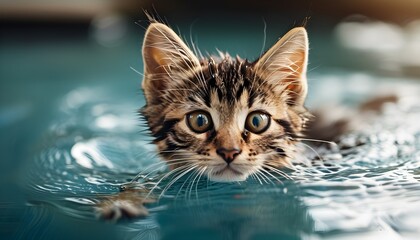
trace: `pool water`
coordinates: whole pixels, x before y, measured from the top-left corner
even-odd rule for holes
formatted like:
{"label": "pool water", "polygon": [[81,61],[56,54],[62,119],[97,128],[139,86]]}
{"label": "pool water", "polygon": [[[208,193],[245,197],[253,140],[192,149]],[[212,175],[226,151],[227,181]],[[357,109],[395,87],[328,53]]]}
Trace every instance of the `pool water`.
{"label": "pool water", "polygon": [[[22,175],[27,202],[26,208],[29,225],[21,234],[26,237],[37,229],[48,235],[49,229],[56,226],[55,215],[61,215],[86,224],[81,227],[93,236],[104,230],[113,234],[108,236],[127,239],[338,239],[367,239],[382,237],[386,239],[415,238],[419,236],[420,206],[420,106],[419,95],[403,98],[400,103],[386,105],[384,116],[369,120],[367,129],[345,136],[336,146],[307,148],[307,158],[312,160],[311,165],[296,165],[294,170],[286,171],[292,180],[279,176],[253,179],[239,183],[213,183],[204,178],[198,179],[191,174],[181,178],[163,194],[158,202],[148,205],[150,216],[143,218],[112,223],[97,219],[93,208],[101,196],[118,192],[121,185],[130,181],[140,172],[149,173],[164,172],[165,168],[156,155],[155,147],[150,142],[145,125],[137,118],[136,109],[143,104],[141,97],[136,103],[127,98],[125,94],[103,84],[71,89],[56,104],[57,113],[49,121],[31,159]],[[342,89],[337,89],[337,96],[322,96],[322,90],[331,85],[335,78],[360,78],[360,85],[378,87],[373,77],[361,74],[339,73],[314,74],[311,84],[310,106],[333,100],[355,104],[367,98],[370,90],[368,86],[364,92],[352,93],[354,89],[342,83]],[[398,84],[410,89],[420,89],[413,82],[407,81]],[[391,88],[396,84],[392,81],[382,81],[380,88]],[[158,167],[143,171],[153,164]],[[161,188],[169,181],[162,181]],[[85,229],[94,224],[91,230]]]}
{"label": "pool water", "polygon": [[[141,68],[139,38],[126,40],[120,47],[105,50],[90,42],[65,41],[53,43],[34,42],[31,47],[24,42],[12,42],[10,48],[2,47],[0,53],[1,72],[0,141],[1,170],[0,233],[7,239],[276,239],[417,239],[420,235],[420,84],[414,80],[379,76],[357,71],[341,71],[324,68],[309,71],[308,107],[313,109],[335,103],[339,106],[345,105],[352,109],[378,92],[399,92],[403,97],[399,103],[385,105],[383,116],[363,119],[356,132],[346,135],[335,145],[316,147],[307,142],[305,157],[309,164],[297,164],[294,170],[285,170],[291,179],[276,175],[252,179],[239,183],[215,183],[188,173],[165,191],[157,202],[147,205],[150,215],[144,218],[111,222],[98,219],[93,208],[102,197],[119,192],[121,185],[131,181],[141,172],[152,177],[166,171],[165,167],[156,155],[155,147],[151,145],[145,124],[140,121],[137,111],[145,102],[139,89],[141,76],[135,72]],[[243,37],[243,44],[239,46],[230,40],[228,51],[242,53],[246,49],[253,49],[251,54],[259,55],[260,47],[254,50],[255,39]],[[208,46],[199,45],[204,49],[213,49],[213,40],[220,38],[204,35],[209,38]],[[312,45],[315,50],[322,48],[323,41],[313,40]],[[162,182],[156,192],[160,194],[169,179]],[[235,39],[233,35],[242,33],[225,33],[227,39]]]}

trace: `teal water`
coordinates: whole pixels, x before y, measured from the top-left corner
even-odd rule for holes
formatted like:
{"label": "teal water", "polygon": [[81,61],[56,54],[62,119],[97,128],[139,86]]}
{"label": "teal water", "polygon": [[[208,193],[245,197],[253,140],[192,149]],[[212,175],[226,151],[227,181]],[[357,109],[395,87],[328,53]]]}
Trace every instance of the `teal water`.
{"label": "teal water", "polygon": [[[17,43],[11,48],[3,48],[1,53],[2,73],[7,80],[2,79],[0,116],[1,140],[2,171],[1,233],[12,239],[269,239],[415,239],[419,237],[420,205],[420,117],[419,84],[413,80],[380,77],[362,72],[324,69],[314,70],[309,73],[310,95],[307,102],[310,107],[321,106],[334,102],[354,106],[381,89],[404,91],[407,97],[398,104],[387,104],[384,117],[364,121],[367,127],[343,138],[338,145],[327,148],[307,148],[307,157],[313,160],[310,166],[298,165],[287,173],[294,179],[279,178],[281,183],[272,177],[256,179],[241,183],[214,183],[188,175],[176,182],[157,203],[148,205],[149,217],[112,223],[97,219],[93,207],[101,196],[118,192],[121,185],[131,180],[140,172],[159,161],[136,111],[145,103],[139,89],[141,76],[129,68],[140,69],[138,38],[129,40],[119,48],[104,50],[93,43],[64,41],[55,45],[40,43],[30,46]],[[261,49],[254,49],[252,54],[257,54]]]}
{"label": "teal water", "polygon": [[[340,144],[338,149],[315,149],[324,160],[315,160],[312,166],[297,165],[296,170],[287,172],[294,180],[278,177],[282,183],[273,178],[251,179],[247,182],[226,184],[209,182],[205,179],[198,180],[189,174],[176,182],[162,197],[158,203],[149,205],[151,215],[146,218],[114,224],[105,223],[95,218],[93,207],[100,196],[118,192],[120,185],[133,179],[140,172],[158,161],[153,146],[148,143],[148,138],[134,111],[138,105],[105,86],[92,86],[74,89],[66,94],[57,104],[58,113],[45,131],[44,140],[23,174],[29,209],[43,212],[46,206],[77,219],[103,224],[114,229],[113,233],[127,238],[166,239],[265,239],[336,238],[349,236],[358,238],[400,236],[417,236],[420,208],[420,171],[420,144],[418,119],[420,115],[419,102],[410,102],[398,107],[390,106],[389,114],[371,125],[382,129],[369,129],[362,133],[347,136]],[[319,85],[329,86],[328,78],[335,75],[317,75]],[[355,76],[339,73],[340,78],[349,78]],[[107,101],[104,97],[112,95],[115,101]],[[309,148],[306,155],[315,157],[313,153]],[[370,84],[371,79],[367,79],[364,84]],[[160,164],[162,173],[166,169]],[[165,180],[160,186],[165,188]]]}

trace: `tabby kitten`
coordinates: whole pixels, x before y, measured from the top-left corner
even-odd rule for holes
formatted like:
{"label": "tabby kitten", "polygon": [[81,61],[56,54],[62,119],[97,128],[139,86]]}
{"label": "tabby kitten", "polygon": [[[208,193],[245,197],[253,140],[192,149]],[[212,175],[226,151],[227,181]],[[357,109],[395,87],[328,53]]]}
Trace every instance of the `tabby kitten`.
{"label": "tabby kitten", "polygon": [[[172,170],[160,180],[173,174],[178,176],[195,170],[199,176],[206,175],[210,180],[227,182],[246,180],[249,176],[258,175],[282,174],[279,168],[290,166],[299,154],[297,145],[309,114],[303,106],[307,91],[306,68],[308,57],[308,42],[305,28],[293,28],[269,50],[253,63],[238,57],[234,60],[228,54],[222,54],[218,57],[211,56],[200,60],[170,28],[161,23],[151,23],[146,32],[143,45],[144,77],[142,86],[146,99],[146,104],[141,111],[149,126],[160,154],[167,162]],[[147,210],[143,204],[154,200],[148,199],[149,189],[125,189],[116,195],[105,197],[95,207],[99,217],[116,220],[123,217],[147,216]]]}
{"label": "tabby kitten", "polygon": [[304,28],[294,28],[283,37],[269,50],[253,63],[238,57],[234,59],[223,53],[219,57],[199,58],[187,46],[173,30],[161,23],[151,23],[146,32],[143,45],[144,75],[142,86],[146,99],[146,104],[141,111],[147,122],[159,151],[160,156],[167,161],[172,170],[177,169],[181,172],[186,171],[196,171],[207,176],[210,180],[226,182],[246,180],[249,176],[291,165],[298,151],[296,145],[309,114],[304,107],[304,102],[307,92],[306,73],[308,57],[308,43],[307,34]]}

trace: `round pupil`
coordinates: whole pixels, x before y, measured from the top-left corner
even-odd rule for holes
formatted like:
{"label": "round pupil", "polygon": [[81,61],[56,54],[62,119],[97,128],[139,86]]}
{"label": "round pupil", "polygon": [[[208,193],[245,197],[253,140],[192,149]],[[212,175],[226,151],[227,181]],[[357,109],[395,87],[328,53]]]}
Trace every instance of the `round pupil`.
{"label": "round pupil", "polygon": [[260,116],[254,116],[252,119],[252,124],[257,128],[260,126],[261,118]]}
{"label": "round pupil", "polygon": [[207,120],[206,116],[202,115],[203,114],[199,114],[198,113],[196,122],[198,127],[202,127],[207,124]]}

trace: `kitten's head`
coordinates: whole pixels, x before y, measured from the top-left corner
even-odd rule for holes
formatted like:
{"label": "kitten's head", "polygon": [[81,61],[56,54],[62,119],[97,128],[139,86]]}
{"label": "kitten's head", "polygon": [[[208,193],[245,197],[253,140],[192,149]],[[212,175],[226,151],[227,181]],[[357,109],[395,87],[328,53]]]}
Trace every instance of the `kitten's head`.
{"label": "kitten's head", "polygon": [[146,99],[146,105],[142,110],[157,144],[161,156],[168,161],[169,166],[185,171],[194,170],[206,175],[213,181],[242,181],[251,175],[289,165],[295,153],[296,138],[303,129],[307,114],[303,104],[307,93],[306,70],[308,55],[308,43],[305,28],[292,29],[261,57],[252,63],[239,58],[233,59],[227,55],[200,60],[170,28],[160,23],[152,23],[147,30],[143,44],[144,78],[142,85]]}

